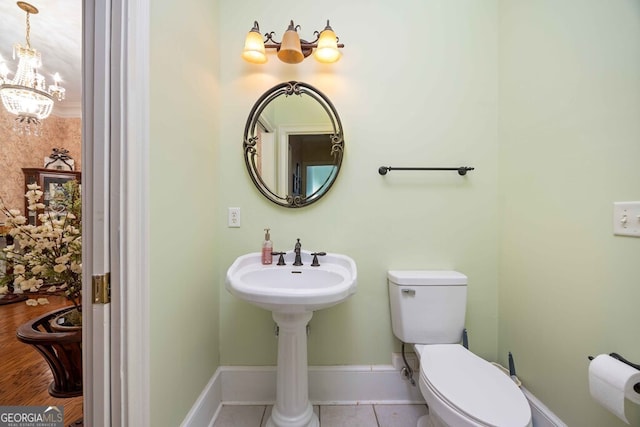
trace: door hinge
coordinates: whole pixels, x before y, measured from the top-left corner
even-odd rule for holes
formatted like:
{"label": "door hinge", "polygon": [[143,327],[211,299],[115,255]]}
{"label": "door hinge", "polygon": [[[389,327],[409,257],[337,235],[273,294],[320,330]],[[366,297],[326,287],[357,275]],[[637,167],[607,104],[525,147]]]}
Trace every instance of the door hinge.
{"label": "door hinge", "polygon": [[108,272],[102,275],[94,275],[92,278],[93,300],[93,304],[105,304],[110,303],[110,273]]}

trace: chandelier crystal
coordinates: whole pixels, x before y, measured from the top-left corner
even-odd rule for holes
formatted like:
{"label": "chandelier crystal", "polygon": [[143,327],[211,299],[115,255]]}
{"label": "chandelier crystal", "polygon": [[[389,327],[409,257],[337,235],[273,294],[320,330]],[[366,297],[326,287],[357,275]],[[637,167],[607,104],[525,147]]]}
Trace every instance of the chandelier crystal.
{"label": "chandelier crystal", "polygon": [[5,108],[11,113],[17,116],[14,122],[14,130],[24,134],[40,135],[42,121],[51,114],[55,98],[59,101],[63,100],[65,96],[65,89],[60,86],[60,77],[57,72],[53,78],[55,83],[47,88],[45,77],[39,73],[38,69],[42,66],[41,53],[30,46],[30,14],[38,14],[38,9],[28,3],[20,1],[16,4],[26,12],[26,46],[15,44],[13,50],[13,59],[18,58],[17,70],[12,79],[7,78],[10,71],[3,59],[0,56],[0,97]]}

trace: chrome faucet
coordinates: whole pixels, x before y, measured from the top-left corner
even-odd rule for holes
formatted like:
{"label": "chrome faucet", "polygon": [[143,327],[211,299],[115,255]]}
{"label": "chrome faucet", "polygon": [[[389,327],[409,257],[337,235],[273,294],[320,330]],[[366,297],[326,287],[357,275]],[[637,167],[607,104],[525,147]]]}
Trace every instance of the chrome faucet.
{"label": "chrome faucet", "polygon": [[293,265],[296,266],[302,266],[303,264],[301,258],[301,245],[299,237],[296,244],[295,245],[294,253],[295,251],[295,259]]}

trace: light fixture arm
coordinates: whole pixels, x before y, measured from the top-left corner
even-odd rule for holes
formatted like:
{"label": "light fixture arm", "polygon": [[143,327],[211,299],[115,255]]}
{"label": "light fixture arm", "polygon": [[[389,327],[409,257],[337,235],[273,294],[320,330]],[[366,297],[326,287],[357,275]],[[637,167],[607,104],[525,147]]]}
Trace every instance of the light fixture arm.
{"label": "light fixture arm", "polygon": [[265,48],[279,48],[281,44],[281,42],[277,42],[273,37],[274,37],[276,33],[272,31],[268,33],[263,34],[265,38],[264,41]]}

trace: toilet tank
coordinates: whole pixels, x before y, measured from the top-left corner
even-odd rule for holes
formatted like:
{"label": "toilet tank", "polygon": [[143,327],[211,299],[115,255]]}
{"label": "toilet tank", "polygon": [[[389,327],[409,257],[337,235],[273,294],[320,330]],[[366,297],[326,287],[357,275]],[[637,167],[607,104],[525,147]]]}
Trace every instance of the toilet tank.
{"label": "toilet tank", "polygon": [[467,278],[464,274],[454,271],[438,271],[416,270],[406,271],[394,270],[388,272],[388,283],[393,334],[404,343],[427,344],[442,344],[457,343],[461,341],[464,327],[466,306],[467,284]]}

